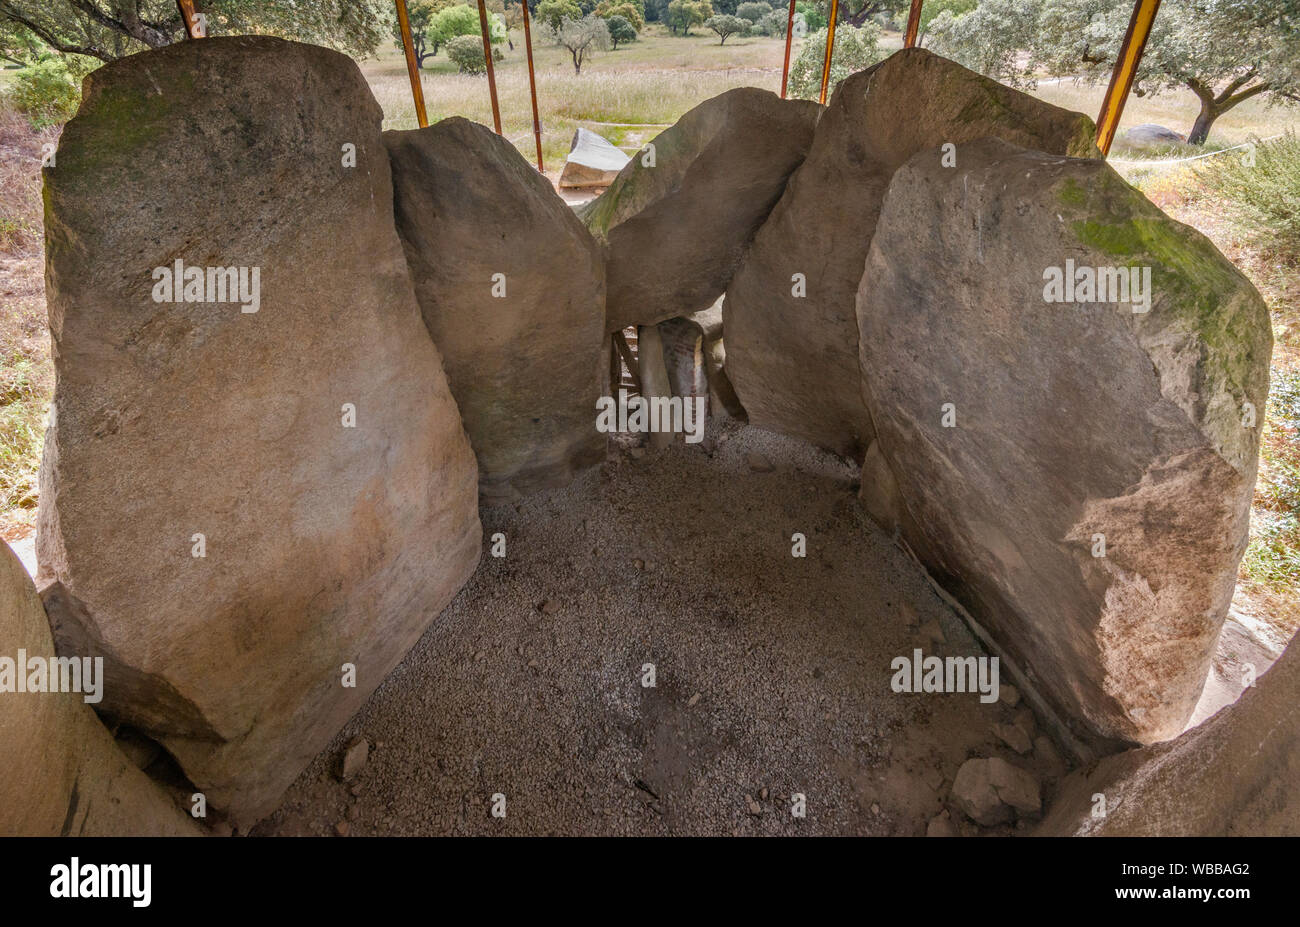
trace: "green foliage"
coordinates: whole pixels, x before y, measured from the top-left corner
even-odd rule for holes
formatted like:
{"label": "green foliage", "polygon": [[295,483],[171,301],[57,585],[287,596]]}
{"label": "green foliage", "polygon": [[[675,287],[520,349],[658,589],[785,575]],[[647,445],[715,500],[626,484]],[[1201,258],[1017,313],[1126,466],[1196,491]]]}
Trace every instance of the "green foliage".
{"label": "green foliage", "polygon": [[0,368],[0,512],[8,512],[12,509],[34,509],[37,503],[38,485],[37,476],[43,443],[45,411],[49,401],[48,387],[41,383],[40,372],[31,359],[19,356]]}
{"label": "green foliage", "polygon": [[605,20],[593,13],[578,19],[564,18],[558,28],[552,27],[548,22],[541,27],[541,34],[556,44],[569,50],[576,74],[580,74],[582,66],[599,51],[607,51],[613,46],[608,25]]}
{"label": "green foliage", "polygon": [[1270,250],[1289,265],[1300,266],[1300,138],[1292,133],[1270,142],[1256,143],[1253,149],[1228,153],[1204,160],[1198,172],[1199,178],[1215,204],[1226,210],[1253,245]]}
{"label": "green foliage", "polygon": [[772,11],[771,5],[764,2],[753,2],[744,2],[739,4],[736,9],[735,16],[748,21],[752,25],[758,23],[758,21]]}
{"label": "green foliage", "polygon": [[[446,45],[448,58],[455,64],[461,73],[472,74],[486,73],[486,60],[483,53],[481,34],[475,35],[459,35],[452,38]],[[499,48],[494,47],[492,50],[494,62],[503,60],[503,55]]]}
{"label": "green foliage", "polygon": [[[1215,120],[1234,106],[1259,94],[1269,94],[1277,102],[1300,101],[1300,4],[1286,0],[1165,0],[1155,21],[1133,88],[1138,96],[1182,87],[1194,91],[1201,103],[1201,111],[1187,136],[1194,145],[1204,143]],[[1038,70],[1105,81],[1111,75],[1132,10],[1132,0],[982,0],[974,10],[959,16],[946,9],[930,23],[930,48],[982,73],[1024,88],[1031,88]]]}
{"label": "green foliage", "polygon": [[[434,16],[427,29],[428,40],[436,46],[447,45],[450,53],[450,43],[456,38],[462,36],[474,36],[479,43],[481,59],[481,26],[477,9],[468,5],[458,4],[443,9]],[[489,14],[489,39],[494,46],[506,40],[507,34],[504,23],[496,14]]]}
{"label": "green foliage", "polygon": [[[432,31],[431,27],[438,13],[455,4],[457,0],[406,0],[412,43],[418,66],[423,67],[426,59],[434,55],[450,36],[441,36]],[[400,26],[395,16],[392,21],[392,33],[396,47],[400,50],[403,46]]]}
{"label": "green foliage", "polygon": [[537,22],[547,25],[552,30],[558,30],[564,19],[581,20],[584,14],[578,4],[572,0],[541,0],[535,9],[534,17]]}
{"label": "green foliage", "polygon": [[974,11],[958,16],[951,10],[943,10],[930,22],[927,35],[930,48],[976,71],[1021,89],[1033,89],[1038,62],[1031,56],[1025,57],[1022,52],[1041,43],[1039,32],[1044,0],[982,0]]}
{"label": "green foliage", "polygon": [[[837,24],[828,89],[832,90],[839,81],[882,60],[884,56],[879,47],[880,29],[872,22],[868,22],[857,29],[845,23]],[[827,30],[822,30],[809,36],[791,66],[788,87],[789,96],[814,100],[819,97],[827,37]]]}
{"label": "green foliage", "polygon": [[826,28],[828,21],[827,14],[821,9],[819,4],[805,0],[800,0],[796,4],[796,35],[800,34],[798,23],[801,18],[803,25],[803,34],[809,34]]}
{"label": "green foliage", "polygon": [[6,20],[0,14],[0,63],[6,62],[22,66],[33,63],[39,59],[48,49],[29,29],[11,20]]}
{"label": "green foliage", "polygon": [[693,26],[702,24],[713,15],[711,3],[707,0],[671,0],[667,8],[666,23],[675,35],[680,29],[681,35],[689,35]]}
{"label": "green foliage", "polygon": [[636,41],[638,34],[631,22],[621,15],[612,15],[606,21],[609,32],[612,46],[615,51],[619,44],[625,44]]}
{"label": "green foliage", "polygon": [[719,45],[724,45],[727,38],[733,35],[745,36],[750,31],[750,22],[738,16],[726,15],[716,15],[709,18],[704,22],[704,26],[720,37]]}
{"label": "green foliage", "polygon": [[597,15],[609,21],[613,16],[620,16],[628,22],[638,34],[644,27],[644,12],[643,7],[627,1],[621,2],[613,2],[613,0],[606,0],[597,5],[594,11]]}
{"label": "green foliage", "polygon": [[1261,447],[1262,463],[1252,516],[1252,538],[1242,562],[1242,571],[1251,579],[1278,592],[1294,594],[1300,590],[1300,376],[1274,368],[1272,377],[1265,428]]}
{"label": "green foliage", "polygon": [[76,63],[77,59],[68,59],[53,55],[48,55],[39,61],[17,71],[7,95],[11,104],[17,109],[27,115],[34,126],[40,128],[65,122],[74,115],[80,103],[80,81],[88,69]]}
{"label": "green foliage", "polygon": [[979,0],[928,0],[923,4],[919,20],[918,35],[918,44],[924,44],[924,39],[928,34],[930,26],[940,15],[946,12],[952,17],[959,17],[971,12],[978,6]]}
{"label": "green foliage", "polygon": [[[176,0],[0,0],[0,23],[10,28],[19,27],[49,48],[65,54],[80,54],[109,61],[149,48],[159,48],[184,38],[184,29]],[[391,34],[394,8],[389,0],[225,0],[205,0],[198,5],[206,20],[207,35],[269,34],[334,48],[356,57],[372,55],[386,35]]]}
{"label": "green foliage", "polygon": [[752,31],[759,35],[781,37],[785,37],[788,20],[788,8],[786,9],[772,9],[755,23]]}

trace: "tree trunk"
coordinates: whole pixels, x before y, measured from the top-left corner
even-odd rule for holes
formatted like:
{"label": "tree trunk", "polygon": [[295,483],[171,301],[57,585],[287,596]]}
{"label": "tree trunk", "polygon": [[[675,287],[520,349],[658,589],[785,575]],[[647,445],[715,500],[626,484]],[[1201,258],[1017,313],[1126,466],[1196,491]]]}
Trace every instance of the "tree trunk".
{"label": "tree trunk", "polygon": [[1254,77],[1253,69],[1234,80],[1229,86],[1216,96],[1212,89],[1194,78],[1185,81],[1197,96],[1202,106],[1188,137],[1189,144],[1204,145],[1207,139],[1213,123],[1221,116],[1242,102],[1271,89],[1271,83],[1263,82],[1246,87]]}
{"label": "tree trunk", "polygon": [[1206,142],[1208,135],[1213,124],[1220,114],[1212,100],[1202,100],[1201,108],[1188,136],[1188,144],[1202,145]]}

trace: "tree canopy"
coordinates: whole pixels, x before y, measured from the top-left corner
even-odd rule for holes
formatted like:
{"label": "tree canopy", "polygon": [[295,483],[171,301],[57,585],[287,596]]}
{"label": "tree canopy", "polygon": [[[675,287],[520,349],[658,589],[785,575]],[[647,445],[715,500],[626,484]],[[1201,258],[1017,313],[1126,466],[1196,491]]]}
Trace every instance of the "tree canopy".
{"label": "tree canopy", "polygon": [[[612,42],[609,29],[605,20],[592,13],[579,19],[563,18],[557,28],[546,22],[541,26],[542,33],[556,44],[569,50],[576,74],[580,74],[583,64],[599,51],[610,50]],[[539,5],[539,12],[544,3]]]}
{"label": "tree canopy", "polygon": [[635,41],[638,35],[637,31],[631,22],[622,15],[612,15],[606,18],[613,50],[617,50],[618,44],[625,44]]}
{"label": "tree canopy", "polygon": [[671,0],[666,11],[666,23],[675,35],[680,28],[682,35],[689,35],[691,26],[702,24],[714,14],[709,0]]}
{"label": "tree canopy", "polygon": [[[837,26],[834,42],[834,50],[828,87],[832,89],[841,80],[876,63],[884,57],[879,47],[879,28],[869,22],[857,29],[845,22]],[[815,100],[819,95],[828,31],[824,29],[810,35],[791,66],[788,85],[789,96]]]}
{"label": "tree canopy", "polygon": [[580,20],[585,15],[575,0],[541,0],[534,9],[534,19],[538,22],[549,26],[552,31],[559,30],[563,19]]}
{"label": "tree canopy", "polygon": [[748,33],[751,25],[749,21],[738,16],[728,15],[716,15],[706,19],[703,25],[720,37],[720,45],[725,44],[726,39],[733,35],[744,35]]}
{"label": "tree canopy", "polygon": [[[417,66],[422,68],[426,59],[435,55],[448,37],[436,37],[430,34],[431,23],[440,11],[455,4],[458,0],[406,0],[413,50],[417,60]],[[392,34],[397,47],[402,49],[402,37],[399,23],[394,16],[392,23]]]}
{"label": "tree canopy", "polygon": [[[0,0],[0,39],[5,57],[22,52],[22,43],[33,39],[56,51],[109,61],[146,49],[166,46],[185,37],[183,23],[175,0]],[[393,6],[384,0],[313,0],[312,4],[283,0],[207,0],[201,5],[208,35],[258,33],[271,34],[331,47],[355,56],[372,55],[392,28]]]}
{"label": "tree canopy", "polygon": [[603,0],[593,9],[597,15],[609,21],[615,16],[621,16],[630,23],[634,30],[638,32],[644,28],[644,8],[628,1],[616,2],[612,0]]}
{"label": "tree canopy", "polygon": [[[1264,94],[1279,102],[1300,101],[1300,5],[1293,0],[1165,0],[1159,11],[1132,90],[1138,97],[1180,87],[1190,89],[1200,101],[1200,111],[1188,134],[1190,143],[1204,144],[1216,119],[1245,100]],[[1017,86],[1033,86],[1035,71],[1102,81],[1111,75],[1132,9],[1131,0],[982,0],[975,9],[962,15],[943,11],[930,25],[930,47],[974,69]]]}

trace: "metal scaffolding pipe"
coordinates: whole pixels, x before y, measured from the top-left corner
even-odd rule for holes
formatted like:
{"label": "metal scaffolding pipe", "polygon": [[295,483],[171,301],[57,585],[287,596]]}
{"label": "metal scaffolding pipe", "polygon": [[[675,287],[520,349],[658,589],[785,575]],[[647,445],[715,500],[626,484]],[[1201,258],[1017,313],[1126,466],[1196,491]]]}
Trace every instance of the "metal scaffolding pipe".
{"label": "metal scaffolding pipe", "polygon": [[1108,154],[1129,95],[1160,5],[1160,0],[1137,0],[1114,69],[1097,122],[1097,144],[1103,155]]}
{"label": "metal scaffolding pipe", "polygon": [[538,108],[530,26],[530,16],[528,8],[528,0],[519,0],[521,4],[526,47],[533,125],[536,146],[537,166],[539,172],[544,172],[542,149],[542,134]]}
{"label": "metal scaffolding pipe", "polygon": [[503,134],[497,93],[494,72],[487,15],[484,0],[478,0],[478,7],[484,52],[494,126],[498,135]]}
{"label": "metal scaffolding pipe", "polygon": [[796,0],[790,0],[787,24],[787,30],[785,46],[781,88],[781,99],[787,98],[787,91],[792,42]]}
{"label": "metal scaffolding pipe", "polygon": [[203,32],[199,31],[195,20],[196,14],[193,0],[177,0],[177,6],[180,12],[188,39],[196,39],[204,37]]}
{"label": "metal scaffolding pipe", "polygon": [[827,97],[830,70],[833,54],[833,47],[838,15],[838,0],[831,0],[826,46],[820,89],[819,102],[825,105]]}
{"label": "metal scaffolding pipe", "polygon": [[909,15],[905,33],[904,44],[904,48],[912,48],[916,46],[919,29],[920,16],[923,5],[923,0],[911,0]]}
{"label": "metal scaffolding pipe", "polygon": [[408,13],[405,0],[395,0],[399,26],[412,92],[418,126],[422,128],[427,126],[428,122],[417,60],[414,51]]}

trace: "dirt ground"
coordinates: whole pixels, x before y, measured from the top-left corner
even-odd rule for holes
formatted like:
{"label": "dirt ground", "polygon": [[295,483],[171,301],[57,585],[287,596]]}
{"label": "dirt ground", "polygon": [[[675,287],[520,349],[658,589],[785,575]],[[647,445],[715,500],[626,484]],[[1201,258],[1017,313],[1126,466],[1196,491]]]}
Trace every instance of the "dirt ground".
{"label": "dirt ground", "polygon": [[[981,649],[953,611],[935,594],[918,566],[868,521],[855,497],[857,473],[851,465],[798,442],[729,421],[711,427],[706,443],[654,452],[624,443],[569,487],[508,506],[483,509],[484,557],[476,574],[360,712],[299,778],[278,810],[254,834],[448,835],[453,834],[835,834],[920,835],[944,809],[957,767],[970,756],[1001,756],[1038,774],[1049,788],[1065,767],[1043,740],[1030,756],[1017,756],[991,730],[1027,709],[979,702],[978,694],[897,694],[890,690],[890,661],[919,647],[928,655],[979,655]],[[367,765],[347,784],[337,777],[339,757],[356,736],[371,744]],[[1011,828],[977,829],[953,809],[950,817],[963,834],[1012,832]],[[794,532],[807,535],[807,558],[792,557]],[[489,556],[492,534],[506,536],[506,557]],[[806,795],[806,818],[791,814],[791,795]],[[656,686],[641,685],[646,663],[655,666]],[[497,793],[505,797],[505,818],[490,813]]]}

